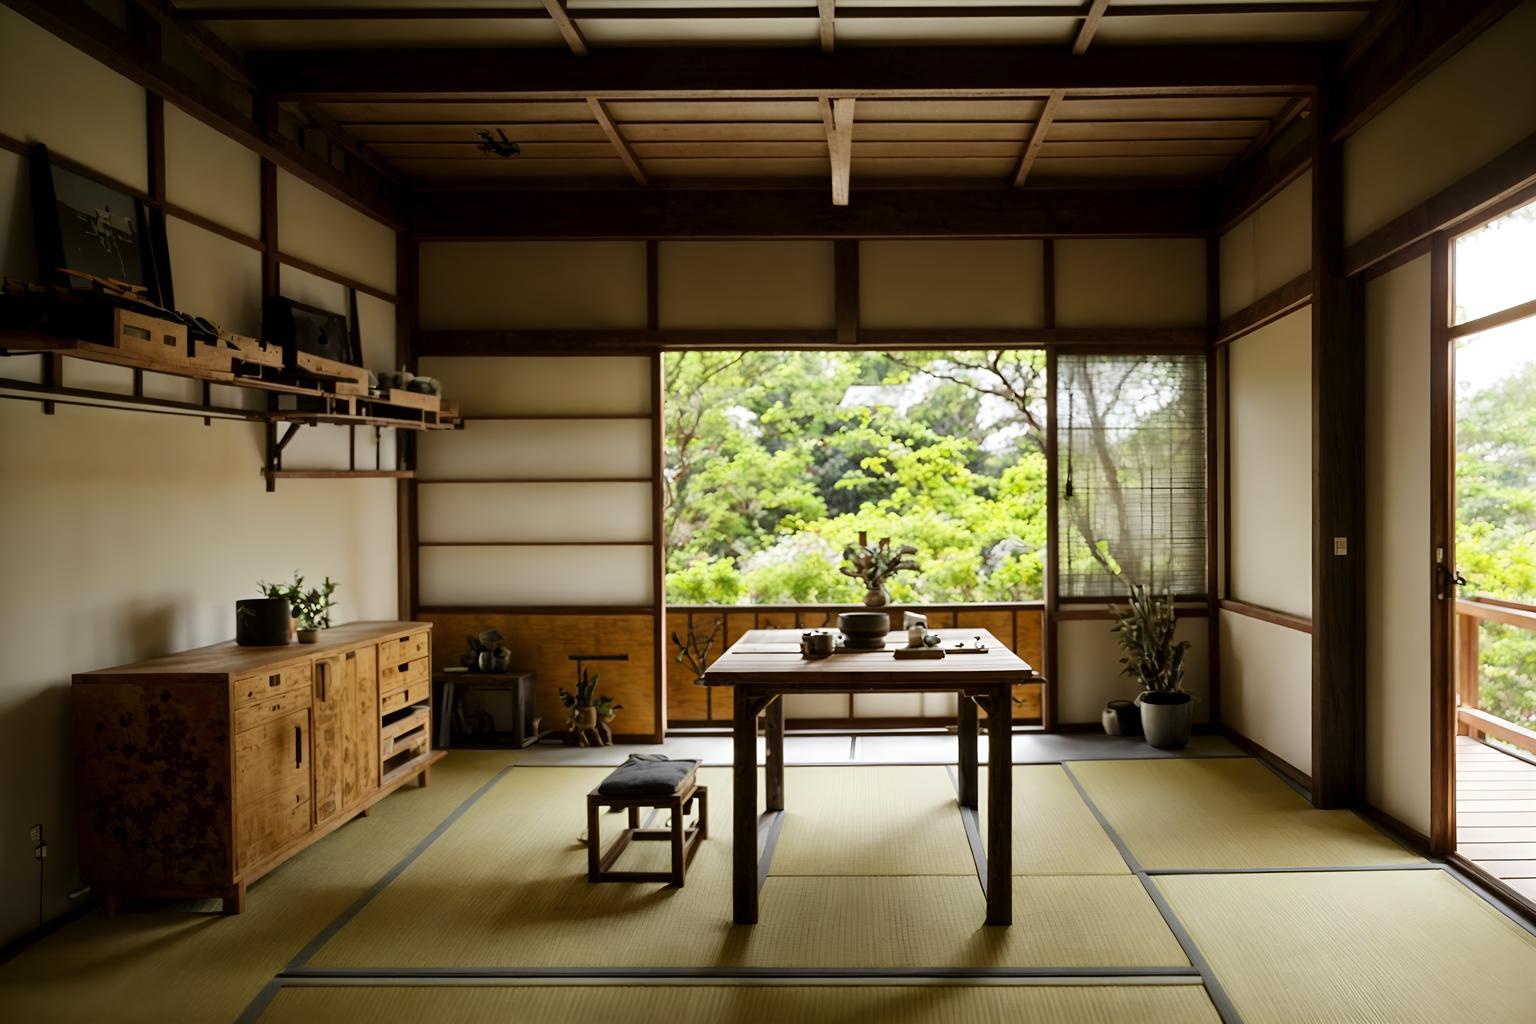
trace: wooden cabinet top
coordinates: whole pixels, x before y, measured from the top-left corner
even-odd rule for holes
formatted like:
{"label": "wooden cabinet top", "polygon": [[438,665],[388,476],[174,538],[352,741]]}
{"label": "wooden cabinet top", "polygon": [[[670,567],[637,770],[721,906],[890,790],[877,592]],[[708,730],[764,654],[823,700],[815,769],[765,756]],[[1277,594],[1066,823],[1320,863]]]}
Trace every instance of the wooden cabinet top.
{"label": "wooden cabinet top", "polygon": [[131,664],[73,675],[74,683],[123,682],[139,675],[174,676],[184,681],[225,682],[234,677],[279,667],[346,650],[373,642],[384,641],[431,628],[431,623],[407,621],[373,621],[349,623],[321,631],[318,642],[311,644],[290,643],[284,646],[243,647],[230,640],[209,646],[171,654]]}

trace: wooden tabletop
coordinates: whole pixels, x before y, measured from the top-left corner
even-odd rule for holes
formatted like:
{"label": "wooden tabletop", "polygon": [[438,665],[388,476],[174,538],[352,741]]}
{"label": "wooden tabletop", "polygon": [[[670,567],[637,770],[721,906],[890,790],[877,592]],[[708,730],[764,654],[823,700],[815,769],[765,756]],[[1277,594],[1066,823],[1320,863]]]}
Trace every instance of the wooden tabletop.
{"label": "wooden tabletop", "polygon": [[239,646],[232,640],[205,647],[170,654],[135,663],[74,675],[75,683],[123,681],[124,677],[142,675],[175,676],[187,681],[217,682],[246,673],[274,668],[358,646],[365,643],[432,628],[430,623],[406,621],[366,621],[345,624],[321,631],[315,644],[292,643],[276,646]]}
{"label": "wooden tabletop", "polygon": [[981,654],[952,654],[940,659],[896,660],[891,650],[908,645],[905,632],[888,634],[885,651],[838,653],[819,659],[804,659],[800,652],[801,630],[750,630],[708,667],[702,679],[706,686],[723,686],[766,681],[827,686],[855,685],[861,689],[920,690],[926,684],[940,690],[961,683],[1035,682],[1041,679],[1034,669],[984,630],[970,629],[940,631],[946,649],[958,641],[974,646],[977,636],[989,650]]}

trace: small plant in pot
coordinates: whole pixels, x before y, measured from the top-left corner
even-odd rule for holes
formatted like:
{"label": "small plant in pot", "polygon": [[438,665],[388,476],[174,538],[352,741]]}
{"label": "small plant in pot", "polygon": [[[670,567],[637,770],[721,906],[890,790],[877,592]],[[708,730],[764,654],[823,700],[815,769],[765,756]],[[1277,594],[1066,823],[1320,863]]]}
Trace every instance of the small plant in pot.
{"label": "small plant in pot", "polygon": [[1125,657],[1121,657],[1122,673],[1140,684],[1142,691],[1137,699],[1143,732],[1149,744],[1160,749],[1180,749],[1187,744],[1192,726],[1192,695],[1181,688],[1188,641],[1174,641],[1176,621],[1171,594],[1155,595],[1143,584],[1131,584],[1128,609],[1116,609],[1118,619],[1114,629]]}
{"label": "small plant in pot", "polygon": [[616,704],[612,698],[596,694],[600,676],[583,667],[579,673],[577,686],[574,693],[560,687],[559,696],[568,713],[568,729],[575,742],[582,746],[606,746],[612,743],[612,734],[609,725],[622,705]]}
{"label": "small plant in pot", "polygon": [[257,584],[266,598],[286,598],[290,604],[300,643],[317,643],[319,631],[331,627],[329,611],[335,604],[331,597],[339,585],[326,576],[321,587],[305,589],[303,576],[296,572],[291,584],[270,584],[262,582]]}

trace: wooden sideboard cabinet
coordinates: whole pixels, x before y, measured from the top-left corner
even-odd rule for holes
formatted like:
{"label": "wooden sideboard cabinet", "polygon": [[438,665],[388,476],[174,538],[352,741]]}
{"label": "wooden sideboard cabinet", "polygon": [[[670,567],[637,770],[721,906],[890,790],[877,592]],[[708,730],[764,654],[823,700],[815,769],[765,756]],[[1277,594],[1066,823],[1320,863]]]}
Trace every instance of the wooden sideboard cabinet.
{"label": "wooden sideboard cabinet", "polygon": [[430,623],[360,622],[325,630],[316,644],[242,648],[230,642],[73,677],[78,832],[82,875],[115,911],[125,896],[218,897],[229,914],[243,910],[246,886],[410,780],[427,785],[431,765],[443,755],[431,749]]}

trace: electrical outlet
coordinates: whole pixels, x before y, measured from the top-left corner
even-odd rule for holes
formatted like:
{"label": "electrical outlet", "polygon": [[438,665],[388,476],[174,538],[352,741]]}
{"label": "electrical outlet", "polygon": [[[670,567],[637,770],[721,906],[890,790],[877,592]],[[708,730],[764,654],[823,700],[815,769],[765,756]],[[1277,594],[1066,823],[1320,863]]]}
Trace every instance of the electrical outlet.
{"label": "electrical outlet", "polygon": [[36,844],[44,842],[43,837],[43,825],[40,823],[33,826],[30,830],[30,841]]}
{"label": "electrical outlet", "polygon": [[36,860],[42,861],[47,858],[48,844],[45,842],[39,842],[34,849],[34,856]]}

